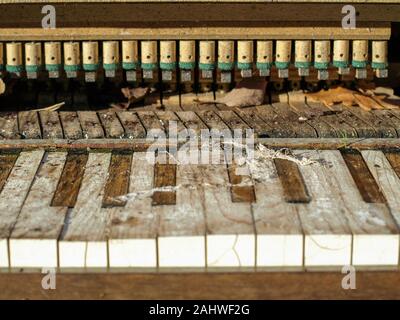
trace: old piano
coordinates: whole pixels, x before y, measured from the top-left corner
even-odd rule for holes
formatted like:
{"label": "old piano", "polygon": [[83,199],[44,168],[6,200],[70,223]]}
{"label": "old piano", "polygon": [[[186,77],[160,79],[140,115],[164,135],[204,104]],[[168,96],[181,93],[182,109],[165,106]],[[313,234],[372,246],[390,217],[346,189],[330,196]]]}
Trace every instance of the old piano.
{"label": "old piano", "polygon": [[[305,98],[304,92],[316,92],[339,84],[351,89],[361,83],[386,89],[386,95],[399,103],[400,87],[400,2],[387,0],[356,1],[298,1],[294,0],[250,1],[116,1],[53,0],[49,2],[0,0],[0,75],[5,88],[0,97],[0,297],[9,298],[251,298],[399,298],[400,200],[400,109],[376,101],[370,110],[338,103],[330,107]],[[174,143],[171,124],[199,140],[203,130],[251,132],[255,141],[251,160],[226,162],[231,144],[222,142],[216,147],[218,162],[186,162],[176,158],[171,150],[152,150],[154,137],[160,145]],[[244,108],[230,107],[217,101],[239,84],[250,79],[266,81],[265,103]],[[126,102],[122,88],[148,88],[143,98],[124,109],[109,106]],[[346,290],[341,287],[344,266],[353,266],[357,274],[357,290]],[[57,290],[46,291],[39,285],[44,273],[53,268],[57,271]],[[354,9],[355,28],[345,28],[341,20]],[[45,26],[53,18],[55,25]]]}

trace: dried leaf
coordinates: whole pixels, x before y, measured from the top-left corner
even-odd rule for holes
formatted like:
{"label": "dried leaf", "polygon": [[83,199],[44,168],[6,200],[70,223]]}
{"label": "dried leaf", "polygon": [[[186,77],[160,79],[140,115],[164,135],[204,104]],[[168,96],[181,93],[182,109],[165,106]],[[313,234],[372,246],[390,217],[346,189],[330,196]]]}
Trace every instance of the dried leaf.
{"label": "dried leaf", "polygon": [[344,88],[339,86],[326,90],[322,90],[318,92],[314,93],[305,93],[306,97],[311,101],[322,102],[326,107],[331,108],[336,104],[342,104],[347,107],[354,106],[358,106],[364,110],[368,111],[373,109],[396,108],[397,106],[384,99],[387,97],[379,95],[375,95],[373,87],[365,87],[363,88],[359,87],[357,91],[352,90]]}
{"label": "dried leaf", "polygon": [[128,102],[120,103],[114,103],[110,105],[112,107],[119,110],[124,110],[128,109],[131,105],[140,101],[144,99],[151,91],[152,90],[148,87],[144,88],[140,87],[136,88],[122,88],[121,91],[124,96],[124,97],[128,99]]}

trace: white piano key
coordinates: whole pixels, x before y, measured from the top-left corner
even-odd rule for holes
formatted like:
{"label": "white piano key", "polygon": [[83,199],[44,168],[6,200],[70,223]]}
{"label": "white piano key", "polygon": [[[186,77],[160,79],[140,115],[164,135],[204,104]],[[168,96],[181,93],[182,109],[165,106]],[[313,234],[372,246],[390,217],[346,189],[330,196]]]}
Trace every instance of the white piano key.
{"label": "white piano key", "polygon": [[69,242],[59,242],[60,258],[60,267],[107,267],[107,243],[104,241],[71,241]]}
{"label": "white piano key", "polygon": [[262,168],[263,172],[263,177],[262,181],[256,181],[254,185],[256,197],[256,202],[252,206],[255,224],[257,241],[257,267],[291,267],[296,266],[301,267],[303,264],[303,236],[301,224],[294,204],[285,202],[282,186],[276,171],[274,163],[272,159],[266,159],[263,164]]}
{"label": "white piano key", "polygon": [[385,197],[393,217],[396,220],[397,226],[400,226],[400,198],[398,194],[400,190],[400,180],[396,173],[393,169],[390,163],[387,159],[385,155],[382,151],[368,150],[362,150],[361,153],[370,171]]}
{"label": "white piano key", "polygon": [[371,265],[379,266],[397,265],[399,254],[399,242],[398,229],[386,205],[382,203],[367,203],[363,200],[361,195],[340,152],[336,151],[320,151],[320,159],[329,165],[326,166],[328,172],[327,179],[329,179],[332,187],[332,196],[335,191],[338,195],[334,197],[340,199],[338,207],[344,215],[353,234],[353,249],[352,264],[360,266]]}
{"label": "white piano key", "polygon": [[41,268],[46,267],[57,267],[57,239],[10,239],[10,263],[11,267]]}
{"label": "white piano key", "polygon": [[177,186],[176,193],[176,205],[165,205],[153,206],[153,210],[159,217],[158,241],[159,267],[205,267],[206,263],[205,254],[205,232],[206,234],[205,219],[202,200],[200,194],[202,187],[198,178],[199,176],[198,167],[195,165],[177,165],[176,182]]}
{"label": "white piano key", "polygon": [[104,208],[110,216],[109,227],[110,237],[109,242],[109,251],[110,267],[157,267],[157,251],[156,247],[157,227],[157,216],[151,211],[152,197],[152,188],[154,171],[153,164],[147,161],[145,152],[135,152],[132,157],[131,173],[129,184],[129,192],[127,196],[127,201],[125,207]]}
{"label": "white piano key", "polygon": [[296,156],[304,156],[310,159],[316,160],[315,163],[304,165],[299,165],[299,169],[304,179],[308,191],[311,197],[310,203],[304,204],[296,204],[305,235],[305,267],[336,267],[350,264],[351,260],[351,232],[346,219],[342,212],[342,206],[336,189],[338,186],[332,185],[331,177],[335,175],[326,162],[321,161],[322,154],[318,151],[305,151],[299,150],[294,152]]}
{"label": "white piano key", "polygon": [[25,199],[43,157],[44,151],[40,150],[35,151],[21,152],[12,169],[0,195],[0,267],[9,267],[8,244],[8,239]]}
{"label": "white piano key", "polygon": [[[386,199],[392,216],[396,222],[398,229],[400,225],[400,198],[397,193],[400,191],[400,180],[382,151],[364,150],[361,153],[368,167],[379,187]],[[360,240],[357,243],[360,250],[368,252],[368,250],[372,250],[378,254],[375,260],[379,260],[381,264],[394,265],[398,263],[395,252],[399,252],[399,243],[398,236],[386,235],[376,236],[375,235],[373,244],[369,244],[368,239]],[[360,256],[359,264],[370,264],[368,255]],[[370,247],[362,248],[364,242],[367,246],[372,245],[373,249]]]}
{"label": "white piano key", "polygon": [[[106,231],[109,218],[106,211],[101,209],[104,192],[104,189],[108,174],[108,169],[111,157],[111,153],[90,153],[88,159],[80,191],[75,206],[70,213],[69,223],[59,242],[59,261],[60,267],[108,267],[107,250],[107,240]],[[73,254],[74,250],[77,254]]]}
{"label": "white piano key", "polygon": [[204,191],[204,206],[206,215],[207,231],[207,267],[255,267],[255,233],[250,203],[232,203],[231,198],[228,175],[226,165],[213,165],[209,164],[198,166],[198,175],[203,179]]}
{"label": "white piano key", "polygon": [[10,237],[10,263],[11,267],[57,267],[57,240],[62,229],[67,208],[61,207],[51,207],[50,205],[65,163],[67,152],[50,152],[45,157],[41,166],[35,177],[34,181],[19,215]]}

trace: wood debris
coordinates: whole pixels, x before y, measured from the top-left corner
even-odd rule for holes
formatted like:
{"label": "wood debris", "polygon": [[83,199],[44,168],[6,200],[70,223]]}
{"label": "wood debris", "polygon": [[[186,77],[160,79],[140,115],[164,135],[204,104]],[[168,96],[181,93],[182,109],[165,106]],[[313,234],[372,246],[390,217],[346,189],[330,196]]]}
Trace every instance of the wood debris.
{"label": "wood debris", "polygon": [[60,102],[62,103],[59,103],[52,105],[48,107],[37,109],[33,110],[36,111],[56,111],[61,108],[61,107],[65,105],[65,102]]}

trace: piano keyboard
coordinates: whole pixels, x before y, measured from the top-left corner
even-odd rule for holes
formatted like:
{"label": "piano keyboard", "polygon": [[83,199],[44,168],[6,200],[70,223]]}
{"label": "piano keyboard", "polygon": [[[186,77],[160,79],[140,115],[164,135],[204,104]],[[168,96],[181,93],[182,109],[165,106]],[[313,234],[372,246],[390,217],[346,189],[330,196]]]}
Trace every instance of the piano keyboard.
{"label": "piano keyboard", "polygon": [[397,268],[399,263],[400,189],[400,153],[377,150],[363,150],[359,152],[343,152],[336,150],[293,150],[294,161],[277,158],[263,158],[261,171],[250,163],[240,168],[234,164],[187,165],[171,162],[167,164],[149,162],[145,152],[103,150],[86,152],[70,151],[49,151],[25,149],[18,153],[0,153],[0,266],[4,268],[38,268],[45,267],[78,268],[186,268],[268,268],[310,270],[322,268],[337,268],[351,264],[359,267],[380,268]]}

